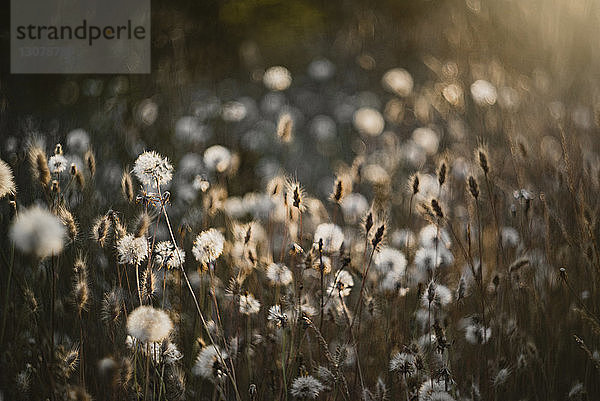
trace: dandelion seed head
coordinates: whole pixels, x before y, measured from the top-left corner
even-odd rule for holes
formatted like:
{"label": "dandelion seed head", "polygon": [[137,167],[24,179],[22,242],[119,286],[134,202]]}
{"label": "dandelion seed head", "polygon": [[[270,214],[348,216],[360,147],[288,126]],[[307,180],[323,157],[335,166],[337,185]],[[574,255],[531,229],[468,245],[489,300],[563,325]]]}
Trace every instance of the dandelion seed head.
{"label": "dandelion seed head", "polygon": [[226,147],[219,145],[213,145],[205,150],[203,157],[205,166],[211,171],[213,171],[221,173],[227,170],[231,165],[232,159],[232,155],[230,151]]}
{"label": "dandelion seed head", "polygon": [[492,331],[489,327],[484,330],[483,326],[476,324],[470,324],[465,329],[465,338],[467,342],[474,345],[487,343],[491,336]]}
{"label": "dandelion seed head", "polygon": [[404,352],[396,352],[390,360],[389,369],[391,371],[400,373],[409,376],[416,372],[414,365],[415,361],[415,356],[412,354]]}
{"label": "dandelion seed head", "polygon": [[425,127],[421,127],[414,130],[412,134],[412,138],[415,144],[419,146],[425,153],[431,156],[437,153],[439,145],[440,140],[438,135],[433,129]]}
{"label": "dandelion seed head", "polygon": [[350,193],[344,197],[341,203],[342,212],[343,212],[345,220],[351,224],[355,224],[361,220],[367,212],[369,208],[368,200],[361,194],[357,193]]}
{"label": "dandelion seed head", "polygon": [[323,251],[329,253],[333,253],[338,252],[344,241],[344,235],[340,227],[332,223],[321,223],[316,229],[314,235],[314,244],[318,244],[321,239],[323,242]]}
{"label": "dandelion seed head", "polygon": [[400,229],[392,232],[390,236],[390,242],[394,247],[399,248],[404,248],[407,244],[412,247],[416,243],[416,239],[414,233],[409,229]]}
{"label": "dandelion seed head", "polygon": [[156,187],[157,179],[160,185],[166,185],[171,181],[173,174],[173,167],[167,158],[163,157],[154,151],[146,151],[139,155],[134,164],[133,172],[140,181],[143,184],[150,187]]}
{"label": "dandelion seed head", "polygon": [[288,318],[286,314],[282,312],[280,305],[274,305],[269,308],[267,319],[271,322],[278,328],[284,327],[287,323]]}
{"label": "dandelion seed head", "polygon": [[176,344],[175,344],[170,341],[164,341],[161,343],[151,343],[150,348],[151,357],[155,363],[164,363],[168,365],[172,365],[183,358],[183,354],[179,350]]}
{"label": "dandelion seed head", "polygon": [[169,269],[177,268],[181,266],[185,261],[185,252],[181,248],[174,246],[171,241],[161,241],[156,244],[155,249],[155,257],[154,262],[159,266],[164,266]]}
{"label": "dandelion seed head", "polygon": [[173,327],[173,323],[168,315],[165,311],[148,306],[143,305],[136,308],[128,315],[127,322],[127,329],[129,334],[136,339],[143,342],[156,342],[161,341],[168,337]]}
{"label": "dandelion seed head", "polygon": [[66,227],[59,218],[47,210],[38,206],[33,206],[20,212],[14,220],[11,226],[9,235],[16,248],[27,254],[32,254],[40,258],[44,258],[53,255],[57,255],[61,253],[67,233]]}
{"label": "dandelion seed head", "polygon": [[475,103],[480,106],[490,106],[495,104],[497,99],[497,91],[494,85],[489,82],[485,80],[477,80],[471,85],[470,89],[472,97]]}
{"label": "dandelion seed head", "polygon": [[316,399],[323,390],[325,389],[322,383],[317,379],[312,376],[308,375],[295,378],[292,384],[290,391],[291,395],[299,399]]}
{"label": "dandelion seed head", "polygon": [[115,372],[118,366],[115,360],[111,357],[107,357],[100,359],[97,364],[97,367],[98,371],[102,377],[108,378],[112,376]]}
{"label": "dandelion seed head", "polygon": [[240,296],[239,305],[239,309],[240,313],[248,315],[255,314],[259,312],[261,304],[252,294],[246,294]]}
{"label": "dandelion seed head", "polygon": [[345,297],[349,296],[354,285],[354,281],[351,274],[347,270],[342,270],[337,273],[334,281],[330,284],[327,293],[332,295],[336,297],[340,296]]}
{"label": "dandelion seed head", "polygon": [[64,172],[67,168],[69,164],[67,159],[61,154],[55,154],[48,159],[48,166],[50,170],[50,172],[54,174],[58,174]]}
{"label": "dandelion seed head", "polygon": [[290,71],[286,68],[282,66],[273,66],[266,70],[263,76],[263,82],[266,88],[273,91],[282,91],[288,89],[292,82],[292,77]]}
{"label": "dandelion seed head", "polygon": [[89,134],[83,129],[79,128],[71,131],[67,134],[66,142],[69,149],[74,152],[81,153],[81,154],[87,151],[90,145],[90,141]]}
{"label": "dandelion seed head", "polygon": [[292,273],[288,267],[283,264],[279,263],[272,263],[267,267],[266,272],[267,278],[270,280],[271,284],[276,285],[285,286],[291,283],[293,278]]}
{"label": "dandelion seed head", "polygon": [[16,191],[16,187],[14,182],[14,178],[12,170],[8,164],[2,160],[0,160],[0,199],[1,199],[10,194],[14,194]]}
{"label": "dandelion seed head", "polygon": [[518,232],[515,228],[511,227],[503,227],[501,231],[501,235],[503,247],[512,248],[516,247],[519,243],[520,238]]}
{"label": "dandelion seed head", "polygon": [[192,369],[193,374],[213,382],[222,381],[226,376],[226,367],[224,364],[228,357],[228,354],[217,345],[210,345],[203,348],[197,357],[194,365]]}
{"label": "dandelion seed head", "polygon": [[364,135],[371,136],[379,136],[383,131],[385,127],[385,121],[383,117],[380,112],[372,108],[365,107],[359,109],[354,113],[353,120],[353,124],[356,130],[360,133]]}
{"label": "dandelion seed head", "polygon": [[422,304],[424,307],[428,307],[431,299],[431,303],[432,307],[441,308],[446,306],[451,303],[453,298],[452,291],[447,287],[443,285],[437,283],[433,286],[429,285],[424,293],[422,297]]}
{"label": "dandelion seed head", "polygon": [[498,102],[501,107],[510,111],[516,111],[519,107],[522,99],[521,98],[518,91],[513,88],[507,86],[500,88],[498,95]]}
{"label": "dandelion seed head", "polygon": [[[455,260],[451,252],[444,248],[438,248],[437,252],[435,248],[426,247],[421,247],[415,252],[414,262],[415,266],[422,272],[432,271],[439,267],[451,265]],[[436,252],[438,257],[436,259]]]}
{"label": "dandelion seed head", "polygon": [[192,252],[197,261],[204,264],[208,264],[215,261],[222,254],[225,240],[222,234],[214,228],[201,232],[196,238],[192,250]]}
{"label": "dandelion seed head", "polygon": [[381,282],[380,286],[383,291],[388,291],[392,292],[394,291],[398,291],[398,295],[405,296],[408,292],[409,288],[403,288],[402,286],[405,276],[405,270],[389,270],[385,275]]}
{"label": "dandelion seed head", "polygon": [[421,229],[419,233],[419,241],[422,247],[435,248],[436,244],[440,247],[449,247],[451,244],[450,236],[446,230],[442,228],[438,228],[435,224],[429,224]]}
{"label": "dandelion seed head", "polygon": [[148,240],[144,237],[136,237],[130,233],[117,240],[116,246],[120,264],[127,264],[135,266],[139,266],[148,256]]}
{"label": "dandelion seed head", "polygon": [[400,251],[396,249],[390,247],[384,246],[376,253],[374,260],[376,269],[381,273],[385,274],[391,271],[396,271],[403,274],[406,268],[407,262],[405,255]]}
{"label": "dandelion seed head", "polygon": [[394,68],[389,70],[383,75],[382,80],[382,84],[385,89],[401,97],[406,97],[410,95],[413,89],[414,84],[413,79],[410,73],[404,69],[400,68]]}

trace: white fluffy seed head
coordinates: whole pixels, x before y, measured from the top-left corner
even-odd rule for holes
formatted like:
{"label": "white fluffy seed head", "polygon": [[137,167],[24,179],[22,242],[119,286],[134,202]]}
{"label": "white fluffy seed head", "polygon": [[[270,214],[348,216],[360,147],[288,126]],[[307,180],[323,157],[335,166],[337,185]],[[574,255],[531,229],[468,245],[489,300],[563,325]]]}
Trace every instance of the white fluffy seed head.
{"label": "white fluffy seed head", "polygon": [[282,91],[286,89],[291,85],[292,81],[292,77],[290,71],[286,68],[282,66],[273,66],[266,70],[263,76],[263,82],[266,87],[270,90],[275,91]]}
{"label": "white fluffy seed head", "polygon": [[16,188],[13,175],[12,170],[8,164],[2,160],[0,160],[0,199],[10,194],[14,194],[16,192]]}
{"label": "white fluffy seed head", "polygon": [[255,314],[259,312],[261,304],[252,294],[247,294],[240,296],[239,305],[239,309],[240,313],[248,315]]}
{"label": "white fluffy seed head", "polygon": [[375,266],[380,273],[385,274],[391,271],[397,271],[403,274],[406,268],[407,262],[406,258],[402,252],[396,249],[389,247],[383,246],[378,252],[375,256],[374,263],[375,261]]}
{"label": "white fluffy seed head", "polygon": [[389,367],[390,371],[401,372],[405,374],[410,374],[415,373],[416,370],[414,366],[415,362],[415,357],[413,354],[402,352],[397,352],[391,357]]}
{"label": "white fluffy seed head", "polygon": [[410,95],[413,89],[414,84],[413,79],[410,73],[404,69],[400,68],[394,68],[389,70],[383,75],[382,80],[382,84],[385,89],[401,97],[405,97]]}
{"label": "white fluffy seed head", "polygon": [[224,365],[225,361],[228,357],[228,354],[222,350],[218,345],[209,345],[201,350],[192,369],[193,374],[204,378],[211,381],[221,381],[226,375],[226,368]]}
{"label": "white fluffy seed head", "polygon": [[148,240],[144,237],[140,237],[136,238],[133,234],[128,234],[118,240],[116,245],[120,264],[128,264],[138,266],[145,260],[148,255]]}
{"label": "white fluffy seed head", "polygon": [[232,155],[230,151],[226,147],[219,145],[215,145],[206,149],[203,156],[205,165],[209,170],[221,173],[225,171],[230,167],[232,160]]}
{"label": "white fluffy seed head", "polygon": [[351,274],[345,270],[340,270],[337,274],[334,281],[330,285],[327,292],[328,295],[332,295],[336,298],[349,296],[354,285],[354,282]]}
{"label": "white fluffy seed head", "polygon": [[160,185],[165,185],[171,181],[173,172],[173,168],[168,159],[153,151],[147,151],[139,155],[134,164],[133,172],[142,184],[152,187],[156,187],[157,179]]}
{"label": "white fluffy seed head", "polygon": [[130,313],[127,320],[127,330],[130,335],[140,341],[145,342],[154,342],[161,341],[168,337],[173,327],[173,323],[168,315],[165,311],[148,306],[140,306]]}
{"label": "white fluffy seed head", "polygon": [[28,209],[21,211],[15,219],[10,229],[10,237],[15,246],[23,252],[42,258],[54,255],[60,254],[63,248],[66,235],[66,228],[59,218],[46,209],[37,206],[33,206]]}
{"label": "white fluffy seed head", "polygon": [[465,338],[467,342],[474,345],[487,343],[491,336],[491,328],[488,327],[484,329],[482,325],[476,324],[471,324],[465,328]]}
{"label": "white fluffy seed head", "polygon": [[66,170],[68,165],[68,160],[61,154],[56,154],[49,158],[48,162],[48,166],[51,172],[55,174],[58,174]]}
{"label": "white fluffy seed head", "polygon": [[425,291],[422,297],[422,305],[426,308],[429,306],[431,298],[431,306],[440,309],[451,303],[453,298],[452,291],[443,285],[430,283],[430,284]]}
{"label": "white fluffy seed head", "polygon": [[436,244],[440,247],[444,247],[448,248],[451,244],[450,236],[446,230],[442,228],[439,228],[433,224],[429,224],[421,229],[419,233],[419,241],[422,247],[435,248]]}
{"label": "white fluffy seed head", "polygon": [[197,236],[192,249],[194,256],[198,262],[205,264],[213,262],[222,254],[225,240],[222,234],[214,228],[202,232]]}
{"label": "white fluffy seed head", "polygon": [[319,242],[322,238],[323,244],[323,248],[324,252],[333,253],[338,252],[344,241],[344,235],[340,227],[334,224],[330,223],[324,223],[317,226],[315,231],[314,238],[315,247],[316,245],[317,247]]}
{"label": "white fluffy seed head", "polygon": [[376,136],[380,135],[383,131],[385,127],[385,121],[383,117],[380,112],[374,109],[365,107],[359,109],[354,113],[353,120],[353,124],[357,131],[362,134],[368,136]]}
{"label": "white fluffy seed head", "polygon": [[288,319],[287,314],[283,313],[280,305],[274,305],[269,308],[267,319],[278,328],[284,327],[286,324]]}
{"label": "white fluffy seed head", "polygon": [[174,246],[171,241],[162,241],[157,243],[155,247],[155,257],[154,262],[160,267],[165,267],[169,269],[176,268],[180,267],[185,261],[185,252],[181,248]]}
{"label": "white fluffy seed head", "polygon": [[358,222],[362,219],[369,209],[369,205],[367,199],[362,195],[358,193],[351,193],[344,197],[341,203],[341,206],[344,217],[349,223],[354,224]]}
{"label": "white fluffy seed head", "polygon": [[497,99],[497,91],[494,85],[489,82],[485,80],[477,80],[471,85],[470,89],[472,97],[475,103],[480,106],[490,106],[495,104]]}
{"label": "white fluffy seed head", "polygon": [[280,263],[272,263],[266,268],[266,273],[267,277],[273,285],[285,286],[291,283],[293,278],[292,273],[288,267]]}
{"label": "white fluffy seed head", "polygon": [[292,386],[290,392],[292,396],[301,399],[316,399],[320,393],[324,390],[323,384],[317,379],[310,375],[298,377],[293,381]]}

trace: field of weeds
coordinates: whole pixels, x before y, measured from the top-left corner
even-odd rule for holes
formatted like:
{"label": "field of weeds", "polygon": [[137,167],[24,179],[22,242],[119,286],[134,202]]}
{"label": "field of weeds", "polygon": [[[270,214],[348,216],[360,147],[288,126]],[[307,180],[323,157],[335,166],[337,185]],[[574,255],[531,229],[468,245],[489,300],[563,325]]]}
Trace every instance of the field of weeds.
{"label": "field of weeds", "polygon": [[[27,77],[2,74],[0,84],[0,400],[227,400],[418,401],[535,400],[596,400],[600,398],[600,139],[599,55],[592,40],[598,32],[599,4],[582,0],[519,3],[470,0],[341,5],[339,10],[307,1],[284,5],[241,2],[201,7],[202,17],[184,1],[155,7],[153,73],[147,76],[107,76]],[[193,18],[214,29],[207,40]],[[262,13],[271,6],[278,14],[263,24]]]}

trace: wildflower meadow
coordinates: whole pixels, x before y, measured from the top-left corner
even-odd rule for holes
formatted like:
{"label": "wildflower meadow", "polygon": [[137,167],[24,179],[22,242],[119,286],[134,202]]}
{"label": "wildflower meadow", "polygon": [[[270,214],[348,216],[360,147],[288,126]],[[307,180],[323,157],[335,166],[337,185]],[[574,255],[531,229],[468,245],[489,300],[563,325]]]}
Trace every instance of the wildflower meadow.
{"label": "wildflower meadow", "polygon": [[152,73],[144,75],[0,75],[0,400],[80,401],[87,400],[365,401],[600,400],[600,107],[599,54],[592,40],[600,25],[600,7],[596,1],[503,1],[475,0],[374,2],[257,2],[243,1],[209,4],[180,1],[153,5]]}

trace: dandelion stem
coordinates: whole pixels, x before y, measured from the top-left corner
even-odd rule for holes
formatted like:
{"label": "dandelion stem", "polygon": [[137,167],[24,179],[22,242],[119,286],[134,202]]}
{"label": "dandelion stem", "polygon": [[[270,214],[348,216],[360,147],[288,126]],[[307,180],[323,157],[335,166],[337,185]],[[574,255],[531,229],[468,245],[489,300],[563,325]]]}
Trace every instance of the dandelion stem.
{"label": "dandelion stem", "polygon": [[360,322],[360,314],[362,310],[362,306],[363,302],[362,302],[365,284],[370,268],[375,250],[375,248],[373,248],[370,253],[370,257],[369,258],[368,263],[364,271],[359,294],[359,300],[358,298],[356,309],[355,307],[356,314],[353,318],[349,327],[350,332],[351,331],[355,321],[358,318]]}
{"label": "dandelion stem", "polygon": [[286,330],[287,329],[283,328],[282,333],[282,349],[281,354],[283,386],[284,398],[287,401],[288,397],[286,374],[286,359],[287,361],[286,352]]}
{"label": "dandelion stem", "polygon": [[149,383],[149,375],[150,355],[151,353],[150,348],[150,344],[148,341],[146,344],[146,365],[145,374],[144,395],[144,400],[147,400],[148,391]]}
{"label": "dandelion stem", "polygon": [[141,305],[143,305],[142,297],[141,292],[139,278],[139,269],[137,263],[135,266],[136,274],[136,278],[137,288],[140,304]]}
{"label": "dandelion stem", "polygon": [[51,319],[50,342],[50,364],[53,368],[54,362],[54,342],[55,308],[55,299],[56,295],[55,290],[56,283],[55,276],[55,257],[56,256],[52,255],[51,259]]}
{"label": "dandelion stem", "polygon": [[[242,401],[237,387],[235,376],[235,369],[232,363],[231,370],[226,363],[211,334],[206,321],[202,313],[196,296],[184,268],[179,252],[176,252],[177,256],[179,259],[179,265],[187,286],[192,296],[196,309],[206,332],[212,345],[214,345],[220,362],[231,375],[229,376],[232,383],[237,401]],[[177,244],[174,237],[170,222],[163,202],[161,205],[161,210],[165,217],[165,219],[173,246],[177,249]]]}
{"label": "dandelion stem", "polygon": [[14,244],[11,247],[11,254],[9,266],[9,270],[6,290],[4,306],[3,311],[2,326],[0,336],[0,345],[3,345],[7,317],[8,315],[8,306],[10,289],[14,263]]}

